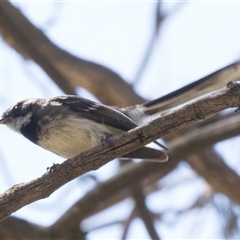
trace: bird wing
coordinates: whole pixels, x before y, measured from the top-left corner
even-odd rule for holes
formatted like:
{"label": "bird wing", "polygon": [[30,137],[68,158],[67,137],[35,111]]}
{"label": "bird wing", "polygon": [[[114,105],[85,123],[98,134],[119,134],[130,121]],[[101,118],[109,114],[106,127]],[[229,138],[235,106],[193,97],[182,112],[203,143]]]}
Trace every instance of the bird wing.
{"label": "bird wing", "polygon": [[55,97],[48,100],[50,101],[60,103],[61,105],[66,107],[75,113],[79,114],[79,116],[96,122],[98,123],[105,124],[118,129],[125,131],[127,131],[133,128],[137,127],[137,124],[124,114],[116,109],[87,99],[77,96],[72,95],[64,96]]}

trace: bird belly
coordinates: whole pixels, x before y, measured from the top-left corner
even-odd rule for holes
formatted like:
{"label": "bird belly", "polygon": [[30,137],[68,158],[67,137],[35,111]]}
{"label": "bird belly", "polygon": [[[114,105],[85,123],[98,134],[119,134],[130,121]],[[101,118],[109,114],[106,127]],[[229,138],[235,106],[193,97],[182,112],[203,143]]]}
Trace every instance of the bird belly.
{"label": "bird belly", "polygon": [[52,123],[48,123],[49,126],[44,128],[44,132],[41,132],[41,139],[39,136],[38,144],[45,149],[50,151],[65,158],[71,158],[102,143],[107,137],[120,135],[124,131],[108,126],[91,121],[87,119],[82,119],[78,117],[70,117],[66,120],[58,121],[58,126]]}

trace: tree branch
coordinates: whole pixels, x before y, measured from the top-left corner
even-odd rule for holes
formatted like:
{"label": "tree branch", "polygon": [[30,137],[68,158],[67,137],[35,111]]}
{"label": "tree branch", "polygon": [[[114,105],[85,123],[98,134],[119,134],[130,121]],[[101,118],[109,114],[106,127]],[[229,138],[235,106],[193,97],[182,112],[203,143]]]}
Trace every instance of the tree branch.
{"label": "tree branch", "polygon": [[150,235],[151,239],[160,240],[160,238],[155,228],[154,227],[154,220],[151,211],[149,210],[148,209],[145,202],[145,197],[143,193],[142,189],[140,185],[133,185],[131,189],[134,199],[135,199],[136,209],[140,218],[142,219],[143,223],[144,223],[148,233]]}
{"label": "tree branch", "polygon": [[91,170],[96,170],[113,159],[121,156],[166,135],[207,117],[219,111],[232,107],[238,107],[240,103],[239,101],[240,93],[240,85],[231,83],[228,87],[206,97],[196,101],[181,108],[167,113],[163,116],[152,121],[140,127],[138,127],[120,136],[113,139],[111,143],[105,143],[81,154],[64,162],[56,168],[53,172],[49,172],[38,178],[27,183],[19,184],[14,186],[0,196],[0,219],[2,220],[13,212],[30,203],[43,198],[46,198],[56,190],[68,182],[81,175]]}
{"label": "tree branch", "polygon": [[[66,230],[67,223],[73,221],[78,223],[90,216],[111,206],[129,196],[125,189],[130,187],[136,183],[140,183],[143,188],[151,183],[149,176],[156,174],[158,175],[157,179],[160,179],[170,172],[171,172],[182,159],[190,154],[199,153],[207,147],[211,146],[217,142],[240,134],[240,130],[239,126],[240,120],[240,114],[229,119],[220,120],[221,122],[214,123],[209,126],[203,127],[202,126],[201,131],[195,130],[180,137],[173,141],[169,142],[169,161],[159,166],[158,164],[150,163],[143,161],[137,164],[129,164],[120,169],[120,171],[115,176],[104,182],[99,184],[97,187],[90,191],[70,208],[51,228],[58,232],[61,228]],[[229,189],[237,189],[240,184],[240,177],[222,161],[214,161],[214,165],[212,161],[212,168],[216,168],[214,174],[217,179],[222,178],[221,185],[215,181],[207,178],[206,181],[211,184],[214,190],[222,193],[240,205],[240,191],[234,191],[229,194]],[[211,177],[207,170],[205,175],[203,166],[201,170],[203,178],[207,174],[209,178]],[[99,202],[101,202],[104,207],[99,207]],[[195,164],[204,165],[195,161]],[[71,233],[71,228],[67,230]],[[224,171],[220,170],[224,167]],[[147,183],[144,179],[148,179]]]}
{"label": "tree branch", "polygon": [[[229,168],[220,156],[212,149],[207,148],[202,152],[198,155],[189,155],[186,159],[188,163],[192,166],[194,170],[208,182],[215,191],[224,193],[227,196],[232,200],[236,201],[236,197],[237,195],[238,199],[237,203],[239,203],[239,199],[240,197],[238,193],[236,195],[235,191],[232,191],[234,185],[235,187],[236,185],[236,174],[233,170]],[[239,185],[239,176],[237,176],[238,183]],[[228,187],[223,187],[226,186],[226,181],[228,185]]]}
{"label": "tree branch", "polygon": [[18,240],[23,239],[50,239],[45,237],[49,236],[47,235],[46,227],[42,227],[35,224],[33,224],[25,220],[15,217],[10,217],[4,221],[5,222],[1,224],[0,233],[0,238],[1,240],[18,239]]}

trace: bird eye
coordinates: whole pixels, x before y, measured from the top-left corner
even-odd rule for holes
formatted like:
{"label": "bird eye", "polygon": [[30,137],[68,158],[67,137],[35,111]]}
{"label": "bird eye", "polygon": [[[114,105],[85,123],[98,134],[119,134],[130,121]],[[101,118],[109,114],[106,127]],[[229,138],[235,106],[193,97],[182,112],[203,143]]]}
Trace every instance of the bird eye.
{"label": "bird eye", "polygon": [[13,115],[17,115],[19,113],[21,109],[19,105],[15,105],[12,110],[12,113]]}

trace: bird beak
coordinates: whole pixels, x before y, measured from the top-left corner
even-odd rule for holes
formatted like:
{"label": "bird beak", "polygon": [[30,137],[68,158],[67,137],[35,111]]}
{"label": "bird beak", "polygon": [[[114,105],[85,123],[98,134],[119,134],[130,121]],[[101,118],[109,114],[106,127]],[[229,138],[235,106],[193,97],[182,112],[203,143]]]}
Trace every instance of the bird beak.
{"label": "bird beak", "polygon": [[6,124],[7,122],[7,118],[1,117],[0,120],[0,124]]}

